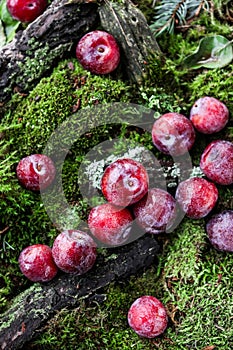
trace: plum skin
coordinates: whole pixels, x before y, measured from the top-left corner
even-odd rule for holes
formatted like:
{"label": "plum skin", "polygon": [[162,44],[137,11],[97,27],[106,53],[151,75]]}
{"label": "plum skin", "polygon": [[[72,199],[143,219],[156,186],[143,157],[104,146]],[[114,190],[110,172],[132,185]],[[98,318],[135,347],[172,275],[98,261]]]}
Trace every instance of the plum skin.
{"label": "plum skin", "polygon": [[154,123],[152,129],[152,141],[155,147],[164,154],[176,156],[180,156],[186,153],[193,147],[195,140],[196,136],[194,128],[190,120],[186,117],[179,113],[172,112],[161,115]]}
{"label": "plum skin", "polygon": [[27,247],[22,250],[19,256],[18,260],[20,269],[23,274],[30,280],[34,282],[47,282],[51,280],[57,275],[58,269],[53,259],[52,254],[51,248],[49,246],[42,244],[36,244]]}
{"label": "plum skin", "polygon": [[200,167],[203,172],[207,178],[218,184],[223,185],[229,185],[233,183],[233,143],[229,141],[223,140],[216,140],[209,143],[204,150],[201,156],[200,163]]}
{"label": "plum skin", "polygon": [[28,156],[21,159],[18,164],[16,168],[16,174],[19,181],[26,189],[34,191],[38,191],[46,189],[53,181],[55,177],[56,173],[55,166],[51,158],[45,155],[41,154],[33,154]]}
{"label": "plum skin", "polygon": [[224,210],[224,211],[214,215],[207,221],[206,226],[206,230],[208,238],[210,242],[214,248],[220,251],[231,252],[233,252],[233,210]]}
{"label": "plum skin", "polygon": [[128,323],[131,328],[140,336],[148,338],[153,338],[162,334],[166,330],[168,323],[168,318],[166,310],[164,306],[161,301],[152,296],[146,295],[141,297],[140,297],[134,301],[128,311]]}
{"label": "plum skin", "polygon": [[124,159],[119,159],[109,165],[105,170],[101,180],[101,189],[103,194],[107,201],[117,206],[125,207],[137,202],[147,193],[149,184],[149,178],[146,170],[142,164],[132,159],[128,158],[122,158]]}
{"label": "plum skin", "polygon": [[210,134],[218,132],[223,129],[226,125],[229,119],[229,111],[225,104],[213,97],[205,96],[200,98],[195,102],[190,111],[190,119],[194,126],[197,131],[204,134]]}
{"label": "plum skin", "polygon": [[27,23],[31,22],[37,18],[40,14],[42,14],[48,5],[48,4],[47,0],[7,0],[7,8],[11,16],[15,19],[22,22]]}
{"label": "plum skin", "polygon": [[187,217],[194,219],[199,219],[204,217],[208,215],[217,203],[218,197],[218,190],[215,184],[203,178],[196,177],[192,177],[179,183],[177,187],[175,197],[181,208],[185,213]]}
{"label": "plum skin", "polygon": [[128,240],[130,233],[133,220],[133,216],[127,208],[118,207],[109,203],[105,203],[92,208],[89,214],[88,218],[88,222],[89,228],[93,236],[103,243],[109,245],[119,245],[124,243]]}
{"label": "plum skin", "polygon": [[114,71],[118,67],[120,60],[120,49],[115,39],[111,34],[104,31],[98,30],[94,30],[84,35],[79,41],[76,47],[76,56],[81,65],[87,70],[95,74],[103,75],[108,74]]}
{"label": "plum skin", "polygon": [[133,212],[136,219],[136,222],[148,232],[154,234],[158,234],[166,231],[170,229],[176,217],[177,212],[177,208],[176,201],[173,196],[166,191],[158,188],[153,188],[148,190],[148,193],[139,201],[132,206]]}
{"label": "plum skin", "polygon": [[59,269],[67,273],[74,273],[78,275],[82,275],[92,268],[96,260],[97,254],[96,244],[89,234],[85,232],[78,230],[63,230],[55,239],[52,248],[52,255],[55,262]]}

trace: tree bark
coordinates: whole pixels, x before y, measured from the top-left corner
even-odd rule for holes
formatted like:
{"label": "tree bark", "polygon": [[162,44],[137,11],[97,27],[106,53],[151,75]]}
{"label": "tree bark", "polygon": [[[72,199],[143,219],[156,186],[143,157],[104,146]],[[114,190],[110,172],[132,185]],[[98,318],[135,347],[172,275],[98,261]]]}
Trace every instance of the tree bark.
{"label": "tree bark", "polygon": [[58,60],[62,59],[72,48],[75,43],[87,32],[95,28],[99,21],[98,10],[98,5],[94,3],[88,3],[78,0],[54,0],[44,13],[29,25],[25,30],[18,32],[13,41],[3,47],[0,51],[0,102],[2,103],[11,97],[13,92],[17,91],[22,92],[27,92],[39,81],[41,77],[48,73]]}
{"label": "tree bark", "polygon": [[115,37],[121,46],[122,52],[122,60],[124,67],[125,74],[131,82],[141,85],[142,83],[148,76],[147,62],[149,54],[161,53],[160,49],[154,36],[142,12],[129,0],[122,0],[121,4],[105,0],[103,5],[99,9],[100,18],[102,26]]}
{"label": "tree bark", "polygon": [[79,304],[80,300],[89,300],[102,292],[105,287],[112,282],[120,281],[138,273],[147,268],[152,264],[156,262],[156,255],[159,250],[159,246],[154,236],[149,235],[145,235],[136,241],[124,246],[112,249],[107,249],[106,252],[98,255],[96,263],[92,269],[84,275],[80,276],[69,274],[61,274],[49,283],[43,284],[36,284],[17,297],[10,309],[2,316],[0,330],[0,345],[2,350],[13,350],[20,349],[38,333],[38,331],[55,313],[63,308],[76,308]]}

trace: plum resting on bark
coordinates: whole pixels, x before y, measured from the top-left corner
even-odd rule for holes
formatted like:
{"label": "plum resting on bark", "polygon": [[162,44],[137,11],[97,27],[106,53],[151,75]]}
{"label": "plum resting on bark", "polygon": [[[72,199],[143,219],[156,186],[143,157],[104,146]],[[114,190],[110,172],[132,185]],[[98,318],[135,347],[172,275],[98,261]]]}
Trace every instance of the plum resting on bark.
{"label": "plum resting on bark", "polygon": [[92,73],[97,74],[107,74],[112,72],[116,69],[119,64],[120,60],[120,50],[118,45],[114,37],[110,34],[104,31],[99,30],[95,30],[86,34],[81,38],[76,47],[76,56],[81,65]]}
{"label": "plum resting on bark", "polygon": [[42,244],[36,244],[27,247],[22,250],[18,259],[21,272],[30,280],[34,282],[47,282],[51,280],[57,275],[58,269],[53,259],[52,254],[51,248],[49,246]]}
{"label": "plum resting on bark", "polygon": [[7,3],[7,8],[12,17],[17,20],[25,23],[34,21],[38,16],[42,14],[48,5],[48,4],[47,0],[7,0],[6,5]]}
{"label": "plum resting on bark", "polygon": [[63,271],[67,273],[75,273],[79,275],[86,273],[94,265],[97,255],[96,244],[88,233],[77,230],[65,230],[58,235],[54,241],[52,248],[52,255],[55,262],[58,267]]}

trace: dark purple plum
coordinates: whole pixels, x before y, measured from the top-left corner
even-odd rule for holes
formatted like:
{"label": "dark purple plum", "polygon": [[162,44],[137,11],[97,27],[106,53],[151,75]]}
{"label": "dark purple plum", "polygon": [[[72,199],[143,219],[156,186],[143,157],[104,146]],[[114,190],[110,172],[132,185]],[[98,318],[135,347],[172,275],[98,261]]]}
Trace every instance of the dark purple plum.
{"label": "dark purple plum", "polygon": [[173,196],[166,191],[162,189],[158,188],[151,188],[148,192],[140,201],[136,203],[132,206],[136,221],[139,225],[144,228],[146,232],[157,234],[168,231],[171,227],[175,219],[177,214],[177,210],[176,201]]}
{"label": "dark purple plum", "polygon": [[210,143],[204,150],[201,156],[200,167],[203,172],[207,178],[218,184],[225,185],[229,185],[233,183],[233,143],[229,141],[223,140],[215,140]]}
{"label": "dark purple plum", "polygon": [[233,252],[233,210],[226,210],[224,211],[219,213],[212,216],[208,221],[206,225],[206,229],[209,240],[213,247],[220,251]]}

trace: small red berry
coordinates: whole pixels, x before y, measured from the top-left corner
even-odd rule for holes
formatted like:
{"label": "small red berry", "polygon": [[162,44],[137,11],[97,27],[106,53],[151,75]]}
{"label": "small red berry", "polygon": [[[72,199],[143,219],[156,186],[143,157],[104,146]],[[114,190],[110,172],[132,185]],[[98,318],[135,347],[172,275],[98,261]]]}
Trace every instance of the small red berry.
{"label": "small red berry", "polygon": [[168,323],[168,318],[166,310],[164,306],[161,301],[156,298],[152,296],[142,296],[134,301],[130,308],[128,312],[128,322],[130,327],[140,336],[148,338],[153,338],[162,334],[166,330]]}
{"label": "small red berry", "polygon": [[48,5],[48,4],[47,0],[7,0],[6,5],[7,3],[7,8],[12,17],[17,20],[23,22],[31,22],[35,20],[38,16],[42,14]]}
{"label": "small red berry", "polygon": [[191,109],[190,114],[190,119],[196,129],[201,133],[210,134],[218,132],[223,129],[226,125],[228,121],[229,117],[229,111],[225,104],[213,97],[205,96],[206,97],[199,98],[194,104]]}
{"label": "small red berry", "polygon": [[21,159],[17,166],[16,171],[17,177],[19,181],[26,189],[34,191],[38,191],[46,189],[53,181],[55,177],[56,171],[53,161],[45,155],[41,154],[34,154]]}
{"label": "small red berry", "polygon": [[65,230],[58,235],[53,243],[52,252],[53,257],[56,264],[61,270],[67,273],[75,273],[79,275],[83,274],[90,270],[94,264],[97,256],[97,252],[96,245],[90,235],[84,232],[77,230]]}
{"label": "small red berry", "polygon": [[101,189],[103,194],[107,201],[117,206],[121,206],[125,207],[134,203],[138,201],[147,193],[148,189],[149,180],[147,172],[143,165],[136,161],[132,159],[125,158],[123,159],[119,159],[111,164],[106,168],[101,181]]}
{"label": "small red berry", "polygon": [[93,73],[98,74],[106,74],[110,73],[116,69],[119,64],[120,60],[120,50],[118,45],[114,37],[110,34],[104,31],[98,30],[90,32],[83,36],[78,43],[76,49],[76,56],[79,61],[83,67]]}
{"label": "small red berry", "polygon": [[100,241],[106,244],[111,245],[118,245],[122,244],[127,241],[129,237],[133,220],[133,218],[129,210],[126,208],[117,207],[109,203],[106,203],[92,208],[89,215],[88,219],[88,223],[91,233]]}
{"label": "small red berry", "polygon": [[51,248],[49,246],[42,244],[35,244],[24,248],[20,254],[19,259],[19,266],[22,273],[30,280],[34,282],[47,282],[53,279],[57,273],[58,269],[53,259],[52,254]]}

